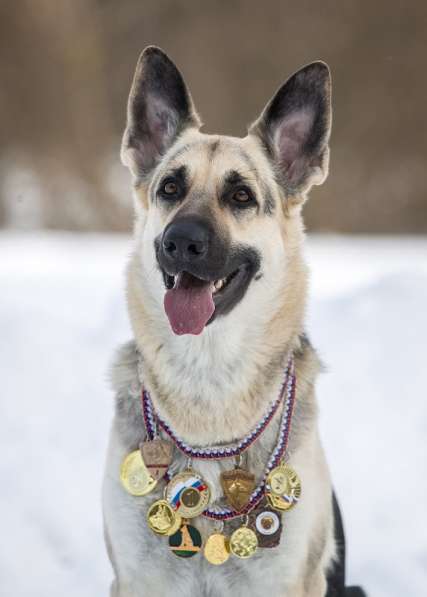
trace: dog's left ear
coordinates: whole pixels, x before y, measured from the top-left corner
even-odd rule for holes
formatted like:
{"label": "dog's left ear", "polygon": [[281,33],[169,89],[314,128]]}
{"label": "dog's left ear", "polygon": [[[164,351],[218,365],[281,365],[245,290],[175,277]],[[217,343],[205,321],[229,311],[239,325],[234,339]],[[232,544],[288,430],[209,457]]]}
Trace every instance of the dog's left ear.
{"label": "dog's left ear", "polygon": [[172,61],[161,49],[154,46],[148,46],[143,52],[138,61],[128,101],[127,122],[122,144],[121,155],[123,164],[129,167],[136,178],[143,178],[150,174],[163,155],[171,146],[182,132],[189,127],[199,128],[201,124],[193,104],[192,98],[180,72]]}
{"label": "dog's left ear", "polygon": [[260,138],[274,164],[278,179],[284,187],[287,194],[303,198],[312,185],[318,185],[323,183],[328,174],[329,152],[328,144],[331,125],[331,80],[329,68],[325,63],[319,61],[310,64],[295,73],[276,93],[257,120],[249,129],[249,134],[256,135]]}

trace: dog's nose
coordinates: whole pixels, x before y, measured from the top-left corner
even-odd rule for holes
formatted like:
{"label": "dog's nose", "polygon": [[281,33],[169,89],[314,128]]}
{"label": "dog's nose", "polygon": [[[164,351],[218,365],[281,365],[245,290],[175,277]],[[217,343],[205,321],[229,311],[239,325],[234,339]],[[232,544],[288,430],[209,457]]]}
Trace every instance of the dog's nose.
{"label": "dog's nose", "polygon": [[199,260],[205,256],[208,250],[209,233],[207,227],[198,221],[186,219],[184,220],[173,222],[168,226],[164,233],[162,241],[162,245],[165,256],[169,259],[175,262],[193,262]]}

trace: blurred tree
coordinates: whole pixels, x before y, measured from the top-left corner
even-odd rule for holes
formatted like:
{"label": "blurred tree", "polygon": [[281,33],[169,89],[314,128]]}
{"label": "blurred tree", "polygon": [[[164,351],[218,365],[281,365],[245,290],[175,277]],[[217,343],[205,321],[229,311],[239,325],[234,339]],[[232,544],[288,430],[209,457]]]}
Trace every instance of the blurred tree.
{"label": "blurred tree", "polygon": [[5,225],[25,225],[90,230],[129,230],[131,205],[128,176],[118,165],[120,137],[124,126],[126,100],[137,56],[143,47],[152,42],[164,48],[183,70],[208,131],[242,134],[281,82],[302,64],[321,57],[331,65],[334,79],[334,119],[331,176],[323,188],[314,191],[307,209],[307,222],[312,229],[351,232],[427,232],[427,205],[424,180],[426,140],[424,113],[427,84],[424,74],[426,57],[427,7],[421,0],[393,3],[343,0],[340,4],[327,0],[320,5],[303,1],[298,4],[277,0],[261,3],[256,0],[217,0],[210,2],[167,0],[87,0],[59,1],[4,0],[0,7],[0,65],[3,83],[0,87],[0,224]]}

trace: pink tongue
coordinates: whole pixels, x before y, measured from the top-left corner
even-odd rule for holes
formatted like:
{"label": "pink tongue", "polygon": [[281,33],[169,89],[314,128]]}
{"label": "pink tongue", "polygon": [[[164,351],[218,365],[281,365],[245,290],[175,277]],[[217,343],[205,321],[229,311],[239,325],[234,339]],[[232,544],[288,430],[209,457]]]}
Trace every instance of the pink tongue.
{"label": "pink tongue", "polygon": [[214,302],[212,296],[212,283],[203,281],[196,278],[185,272],[179,275],[174,288],[166,292],[164,300],[164,307],[171,326],[175,334],[179,335],[188,334],[198,335],[202,332],[206,324],[214,312],[215,308]]}

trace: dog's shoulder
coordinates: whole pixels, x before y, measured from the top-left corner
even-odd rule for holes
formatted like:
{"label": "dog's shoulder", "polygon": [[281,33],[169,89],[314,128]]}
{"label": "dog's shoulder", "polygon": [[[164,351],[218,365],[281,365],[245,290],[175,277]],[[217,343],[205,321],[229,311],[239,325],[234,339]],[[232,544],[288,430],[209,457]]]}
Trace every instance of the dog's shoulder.
{"label": "dog's shoulder", "polygon": [[142,440],[141,435],[145,429],[142,414],[141,395],[142,385],[139,376],[138,363],[139,365],[139,355],[135,341],[129,341],[121,346],[117,351],[113,360],[110,372],[111,383],[115,394],[115,424],[123,441],[127,444],[134,444]]}
{"label": "dog's shoulder", "polygon": [[317,402],[315,398],[315,388],[316,380],[319,374],[323,369],[322,363],[316,351],[312,345],[307,335],[305,333],[300,336],[294,349],[294,353],[296,373],[296,397],[293,415],[292,429],[293,429],[290,440],[290,448],[291,452],[304,442],[306,436],[311,434],[317,418],[318,413]]}
{"label": "dog's shoulder", "polygon": [[324,370],[323,364],[317,352],[313,346],[307,334],[304,331],[298,338],[297,344],[294,350],[294,354],[298,378],[300,385],[303,389],[301,393],[305,394],[313,387],[317,378],[318,374]]}
{"label": "dog's shoulder", "polygon": [[138,373],[138,351],[135,341],[132,340],[127,342],[119,347],[114,356],[111,368],[111,381],[113,389],[117,395],[134,390],[138,390],[140,385]]}

